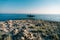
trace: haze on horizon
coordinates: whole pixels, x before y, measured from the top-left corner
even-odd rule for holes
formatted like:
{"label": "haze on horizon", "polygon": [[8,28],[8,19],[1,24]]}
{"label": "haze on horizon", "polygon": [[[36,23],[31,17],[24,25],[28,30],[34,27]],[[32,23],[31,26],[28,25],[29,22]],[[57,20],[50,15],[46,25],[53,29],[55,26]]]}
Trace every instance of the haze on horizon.
{"label": "haze on horizon", "polygon": [[60,0],[0,0],[0,13],[32,13],[45,14],[49,14],[47,13],[52,14],[57,14],[55,13],[59,14],[60,12]]}

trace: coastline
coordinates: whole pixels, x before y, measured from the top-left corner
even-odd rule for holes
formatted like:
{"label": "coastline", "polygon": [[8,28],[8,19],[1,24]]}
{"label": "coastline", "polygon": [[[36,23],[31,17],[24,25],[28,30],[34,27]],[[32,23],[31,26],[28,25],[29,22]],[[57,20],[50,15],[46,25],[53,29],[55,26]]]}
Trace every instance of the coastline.
{"label": "coastline", "polygon": [[[37,39],[37,37],[39,37],[38,39],[40,40],[40,39],[42,40],[45,39],[45,40],[49,40],[50,39],[50,40],[53,40],[54,39],[54,40],[59,40],[60,39],[59,37],[60,37],[59,35],[60,35],[60,31],[59,30],[60,30],[60,22],[45,21],[45,20],[33,20],[32,19],[30,20],[29,18],[28,20],[26,19],[26,20],[8,20],[8,21],[4,21],[4,22],[0,23],[1,29],[0,29],[1,33],[4,33],[2,35],[4,35],[4,34],[7,35],[6,33],[9,33],[8,35],[11,34],[10,38],[12,36],[18,35],[17,34],[20,35],[20,33],[19,32],[22,30],[23,30],[24,32],[21,33],[24,34],[27,31],[28,33],[31,33],[33,38],[34,37],[33,39],[35,39],[36,38]],[[17,38],[22,38],[17,36]],[[33,35],[36,35],[36,37],[34,36]],[[37,35],[40,35],[40,36],[37,36]],[[12,33],[10,33],[11,31]],[[24,36],[23,36],[24,39]],[[25,31],[25,30],[27,30]],[[12,33],[14,33],[12,34]],[[49,37],[49,36],[51,36]],[[57,36],[55,37],[55,36]],[[17,40],[17,39],[15,38]],[[13,32],[12,31],[13,31]],[[15,34],[16,33],[16,34]],[[19,33],[19,34],[18,34]],[[1,35],[0,35],[1,36]],[[28,35],[27,35],[28,36]],[[8,36],[9,37],[9,36]],[[47,38],[48,37],[48,38]],[[11,38],[12,39],[12,38]],[[30,38],[29,39],[30,39]],[[51,38],[51,39],[50,38]]]}

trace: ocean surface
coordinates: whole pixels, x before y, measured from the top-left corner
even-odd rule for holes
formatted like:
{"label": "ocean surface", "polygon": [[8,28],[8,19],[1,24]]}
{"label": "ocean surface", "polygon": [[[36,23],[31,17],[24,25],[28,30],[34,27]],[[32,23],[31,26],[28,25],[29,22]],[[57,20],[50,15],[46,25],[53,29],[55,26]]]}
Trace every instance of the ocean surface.
{"label": "ocean surface", "polygon": [[[8,14],[2,13],[4,14],[0,13],[0,21],[12,20],[24,18],[28,18],[27,15],[30,15],[30,14],[20,14],[22,13],[18,14]],[[56,21],[60,22],[60,15],[53,14],[55,15],[49,14],[51,15],[47,14],[31,14],[32,15],[34,15],[34,18],[37,19],[45,20],[52,21]]]}

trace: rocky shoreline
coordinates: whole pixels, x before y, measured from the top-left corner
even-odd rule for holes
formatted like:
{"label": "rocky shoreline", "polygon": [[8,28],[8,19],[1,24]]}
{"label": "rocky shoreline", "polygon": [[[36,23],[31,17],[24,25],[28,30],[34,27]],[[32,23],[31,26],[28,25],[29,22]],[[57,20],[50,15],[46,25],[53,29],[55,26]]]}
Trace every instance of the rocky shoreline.
{"label": "rocky shoreline", "polygon": [[5,21],[1,22],[0,20],[0,40],[60,40],[60,30],[59,32],[60,28],[60,22],[54,22],[50,21],[38,20],[7,20],[9,21]]}

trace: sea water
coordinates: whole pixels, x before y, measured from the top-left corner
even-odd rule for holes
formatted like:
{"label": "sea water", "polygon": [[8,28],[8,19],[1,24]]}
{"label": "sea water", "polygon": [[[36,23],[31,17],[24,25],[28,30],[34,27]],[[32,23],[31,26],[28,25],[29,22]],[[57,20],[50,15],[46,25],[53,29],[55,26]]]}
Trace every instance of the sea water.
{"label": "sea water", "polygon": [[20,13],[21,14],[16,14],[10,13],[12,14],[5,13],[1,14],[3,13],[0,13],[0,21],[13,20],[21,18],[28,18],[28,16],[26,15],[34,15],[34,18],[37,19],[45,20],[54,21],[59,21],[60,23],[60,15],[52,14],[54,15],[50,14],[51,15],[47,14],[24,14]]}

